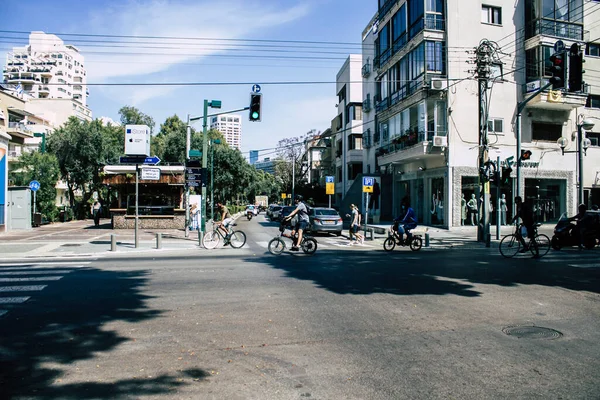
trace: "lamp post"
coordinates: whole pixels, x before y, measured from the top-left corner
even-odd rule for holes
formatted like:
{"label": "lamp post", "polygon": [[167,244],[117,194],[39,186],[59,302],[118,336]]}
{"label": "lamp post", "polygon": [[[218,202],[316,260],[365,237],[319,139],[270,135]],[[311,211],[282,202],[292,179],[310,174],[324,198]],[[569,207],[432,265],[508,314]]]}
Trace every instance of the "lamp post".
{"label": "lamp post", "polygon": [[568,139],[564,137],[558,138],[557,143],[561,149],[563,155],[566,153],[578,153],[578,165],[577,165],[579,173],[578,178],[578,204],[581,204],[585,203],[584,194],[584,155],[586,155],[587,149],[591,144],[590,140],[584,136],[584,130],[591,130],[594,126],[594,122],[580,114],[578,120],[580,120],[577,125],[577,150],[571,151],[564,151],[568,144]]}
{"label": "lamp post", "polygon": [[218,139],[215,139],[210,141],[211,153],[211,181],[210,185],[211,189],[211,218],[214,219],[214,153],[213,144],[219,144],[222,142]]}
{"label": "lamp post", "polygon": [[42,138],[41,147],[41,153],[45,153],[46,149],[46,133],[34,133],[34,137],[40,137]]}
{"label": "lamp post", "polygon": [[[202,163],[202,167],[205,171],[207,167],[208,134],[207,124],[208,122],[208,107],[219,109],[221,108],[221,100],[215,100],[209,101],[205,99],[204,101],[203,114],[203,142]],[[206,185],[203,181],[202,188],[202,210],[201,231],[203,235],[205,231],[206,217],[206,204],[207,206],[206,195],[207,191],[206,189]]]}

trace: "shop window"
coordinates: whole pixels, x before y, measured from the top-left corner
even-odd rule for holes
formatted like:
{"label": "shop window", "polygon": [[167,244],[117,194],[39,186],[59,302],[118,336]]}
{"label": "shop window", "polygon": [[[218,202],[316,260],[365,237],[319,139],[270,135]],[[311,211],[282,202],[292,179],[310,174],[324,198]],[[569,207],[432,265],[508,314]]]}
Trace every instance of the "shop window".
{"label": "shop window", "polygon": [[532,140],[537,141],[545,141],[556,142],[562,135],[562,124],[557,124],[537,122],[532,122]]}
{"label": "shop window", "polygon": [[431,225],[444,225],[444,178],[435,178],[431,180],[432,200],[429,206],[429,210],[431,214]]}

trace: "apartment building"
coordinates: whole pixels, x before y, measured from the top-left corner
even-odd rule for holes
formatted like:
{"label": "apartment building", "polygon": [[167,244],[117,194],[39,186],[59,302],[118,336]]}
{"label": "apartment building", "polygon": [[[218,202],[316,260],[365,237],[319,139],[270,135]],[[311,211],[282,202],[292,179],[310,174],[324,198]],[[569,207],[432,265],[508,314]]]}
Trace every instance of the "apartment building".
{"label": "apartment building", "polygon": [[335,169],[336,195],[335,203],[340,204],[354,183],[355,179],[363,172],[363,115],[362,110],[363,104],[361,76],[362,54],[351,54],[346,60],[336,76],[336,90],[338,99],[337,110],[337,115],[332,124],[332,130],[335,134]]}
{"label": "apartment building", "polygon": [[[564,212],[574,213],[577,205],[577,154],[568,152],[576,149],[576,134],[583,117],[600,118],[600,96],[598,84],[600,65],[600,31],[598,2],[584,1],[527,0],[519,2],[500,0],[482,4],[457,0],[379,0],[378,11],[363,32],[363,76],[364,104],[373,107],[364,113],[365,172],[381,176],[382,219],[398,215],[401,201],[408,198],[422,223],[447,227],[471,224],[471,216],[466,210],[466,203],[473,197],[480,207],[479,156],[479,109],[478,83],[473,73],[474,50],[484,38],[497,44],[500,63],[490,68],[491,78],[487,88],[488,101],[486,114],[490,159],[505,161],[516,154],[517,109],[520,104],[551,78],[550,61],[555,43],[560,39],[568,50],[575,43],[585,49],[585,84],[582,92],[557,93],[547,90],[533,98],[523,108],[519,125],[523,148],[532,152],[531,159],[521,167],[521,193],[534,204],[539,221],[554,221]],[[597,127],[586,133],[590,145],[584,158],[584,201],[589,204],[600,204],[600,120]],[[514,170],[510,182],[501,188],[491,187],[491,196],[505,195],[510,219],[513,198],[516,193],[516,175]],[[558,140],[568,144],[566,154],[562,153]],[[491,221],[496,224],[494,212]]]}
{"label": "apartment building", "polygon": [[84,58],[75,46],[66,44],[56,35],[35,31],[29,35],[29,44],[22,47],[14,47],[7,55],[6,65],[3,72],[4,82],[10,84],[18,85],[25,94],[37,99],[71,99],[86,107],[89,94],[87,84],[87,75],[84,65]]}
{"label": "apartment building", "polygon": [[212,117],[210,124],[210,129],[215,129],[222,133],[228,145],[233,148],[241,150],[242,142],[242,126],[241,117],[236,114],[224,114],[218,116]]}

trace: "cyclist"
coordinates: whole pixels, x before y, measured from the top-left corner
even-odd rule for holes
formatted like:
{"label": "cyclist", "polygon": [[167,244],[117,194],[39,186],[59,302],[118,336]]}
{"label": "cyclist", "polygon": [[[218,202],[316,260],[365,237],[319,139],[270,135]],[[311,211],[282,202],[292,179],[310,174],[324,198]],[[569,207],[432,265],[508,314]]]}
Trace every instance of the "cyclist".
{"label": "cyclist", "polygon": [[573,233],[579,236],[579,249],[584,249],[584,243],[585,233],[589,226],[592,221],[592,216],[586,215],[587,209],[588,211],[587,205],[581,203],[578,207],[578,214],[568,219],[570,221],[576,221],[577,223]]}
{"label": "cyclist", "polygon": [[299,246],[302,242],[303,233],[309,224],[308,210],[306,206],[303,202],[303,196],[299,195],[296,195],[295,200],[296,205],[296,209],[289,214],[286,218],[286,220],[291,220],[297,213],[298,217],[298,221],[296,225],[296,230],[298,234],[298,238],[294,244],[291,248],[292,251],[299,251]]}
{"label": "cyclist", "polygon": [[517,207],[517,211],[516,215],[512,218],[512,223],[516,222],[520,218],[522,222],[522,226],[520,236],[519,234],[519,239],[524,248],[518,251],[520,252],[524,252],[528,251],[528,247],[526,243],[524,238],[527,237],[530,239],[534,239],[534,215],[533,210],[529,204],[524,202],[520,196],[516,196],[514,201]]}
{"label": "cyclist", "polygon": [[229,225],[234,221],[227,207],[218,201],[216,205],[221,215],[221,220],[218,224],[218,228],[224,235],[224,246],[228,245],[230,236],[229,233]]}
{"label": "cyclist", "polygon": [[409,203],[406,200],[402,202],[401,209],[401,215],[394,220],[394,226],[399,236],[402,244],[404,241],[404,233],[408,234],[407,235],[407,240],[410,241],[411,236],[410,230],[417,228],[417,220],[416,215]]}

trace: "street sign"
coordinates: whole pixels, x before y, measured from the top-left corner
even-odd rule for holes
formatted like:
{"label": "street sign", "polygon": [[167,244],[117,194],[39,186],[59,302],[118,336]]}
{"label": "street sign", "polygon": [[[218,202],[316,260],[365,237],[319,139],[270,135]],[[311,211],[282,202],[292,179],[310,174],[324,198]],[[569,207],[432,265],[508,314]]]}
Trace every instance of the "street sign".
{"label": "street sign", "polygon": [[554,45],[554,51],[557,53],[563,52],[565,50],[565,46],[563,41],[562,40],[558,40]]}
{"label": "street sign", "polygon": [[335,194],[335,189],[334,176],[326,176],[326,195],[331,195]]}
{"label": "street sign", "polygon": [[363,177],[363,192],[366,193],[373,193],[374,179],[373,177]]}
{"label": "street sign", "polygon": [[188,175],[201,175],[202,173],[202,168],[198,168],[194,167],[194,168],[187,167],[185,172],[187,176]]}
{"label": "street sign", "polygon": [[286,199],[286,194],[284,193],[282,193],[281,196],[282,199]]}
{"label": "street sign", "polygon": [[161,160],[160,158],[156,156],[148,157],[141,155],[143,156],[121,156],[119,160],[121,164],[139,164],[154,165],[158,164]]}
{"label": "street sign", "polygon": [[39,182],[35,180],[34,180],[29,183],[29,188],[34,192],[35,192],[40,189],[40,185],[41,186]]}
{"label": "street sign", "polygon": [[261,89],[260,85],[256,84],[255,83],[252,87],[252,92],[255,93],[260,93]]}
{"label": "street sign", "polygon": [[196,181],[186,181],[186,185],[189,187],[200,187],[202,184],[202,182]]}
{"label": "street sign", "polygon": [[141,171],[141,179],[144,180],[160,180],[161,170],[158,168],[142,168]]}

